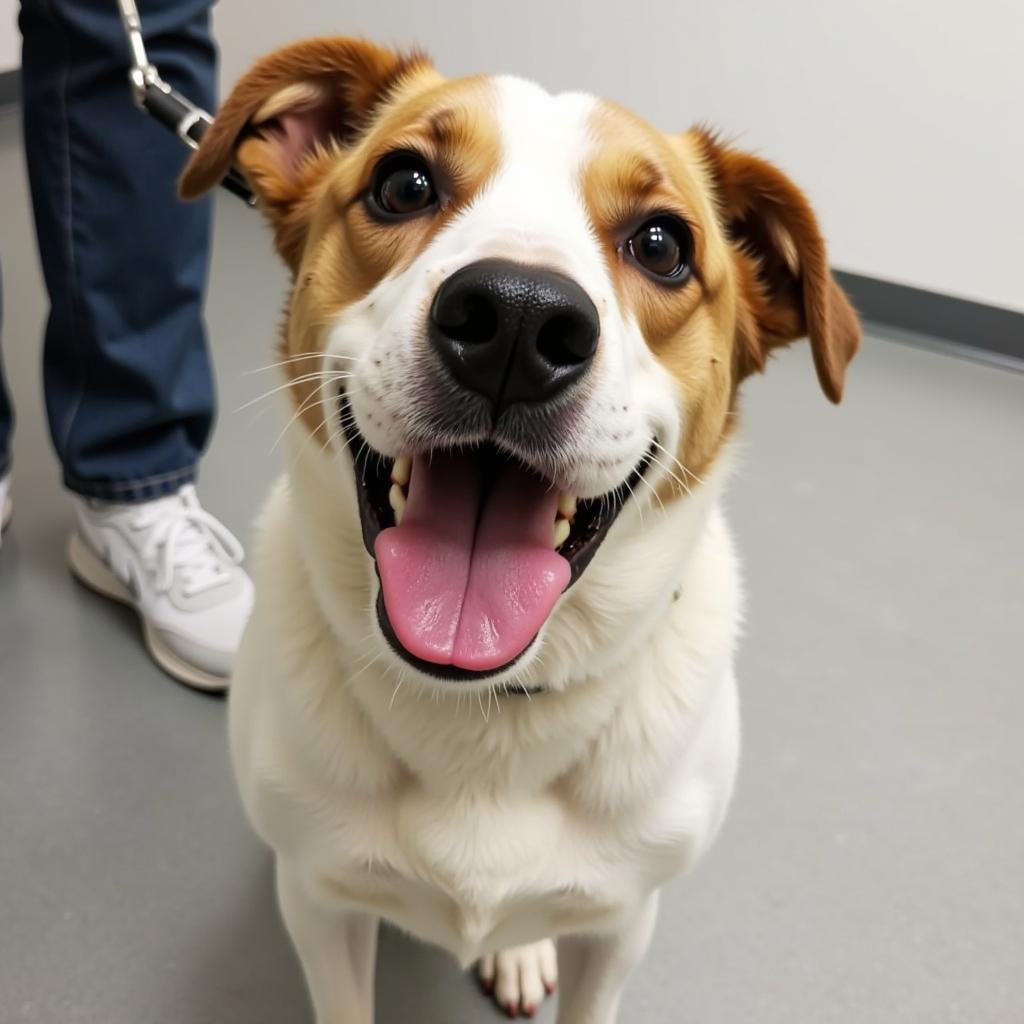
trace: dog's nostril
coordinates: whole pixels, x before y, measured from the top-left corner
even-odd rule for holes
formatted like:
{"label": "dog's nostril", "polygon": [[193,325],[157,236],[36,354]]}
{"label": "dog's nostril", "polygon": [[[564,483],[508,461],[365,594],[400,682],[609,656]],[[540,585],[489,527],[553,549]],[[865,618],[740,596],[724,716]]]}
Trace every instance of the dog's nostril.
{"label": "dog's nostril", "polygon": [[459,342],[471,344],[482,344],[490,341],[497,335],[499,327],[498,313],[493,303],[485,296],[477,294],[460,296],[460,301],[444,303],[439,303],[435,310],[434,321],[449,338]]}
{"label": "dog's nostril", "polygon": [[592,323],[573,314],[557,314],[542,325],[537,334],[536,347],[539,354],[546,362],[556,367],[565,367],[579,365],[590,359],[596,350],[597,340],[597,332]]}

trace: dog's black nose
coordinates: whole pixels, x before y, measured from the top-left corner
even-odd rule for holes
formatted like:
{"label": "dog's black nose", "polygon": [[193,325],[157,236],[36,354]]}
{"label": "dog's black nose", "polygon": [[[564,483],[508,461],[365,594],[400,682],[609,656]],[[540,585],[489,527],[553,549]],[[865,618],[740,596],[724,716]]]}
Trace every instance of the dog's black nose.
{"label": "dog's black nose", "polygon": [[515,403],[540,403],[548,401],[582,377],[591,364],[598,345],[600,323],[597,309],[582,288],[569,278],[556,272],[498,260],[489,260],[472,263],[451,276],[437,291],[431,311],[429,328],[432,343],[457,381],[469,390],[488,398],[497,414]]}

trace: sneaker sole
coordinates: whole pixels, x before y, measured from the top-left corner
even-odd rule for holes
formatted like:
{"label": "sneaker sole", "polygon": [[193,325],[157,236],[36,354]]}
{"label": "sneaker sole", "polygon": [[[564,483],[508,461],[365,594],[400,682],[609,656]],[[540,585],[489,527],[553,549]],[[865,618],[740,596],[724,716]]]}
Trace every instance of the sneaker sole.
{"label": "sneaker sole", "polygon": [[133,609],[139,617],[143,630],[146,648],[156,664],[175,680],[191,688],[207,693],[223,693],[229,688],[227,679],[206,672],[188,663],[170,649],[140,612],[129,590],[79,536],[77,532],[72,532],[68,543],[67,556],[71,572],[82,585],[102,596]]}

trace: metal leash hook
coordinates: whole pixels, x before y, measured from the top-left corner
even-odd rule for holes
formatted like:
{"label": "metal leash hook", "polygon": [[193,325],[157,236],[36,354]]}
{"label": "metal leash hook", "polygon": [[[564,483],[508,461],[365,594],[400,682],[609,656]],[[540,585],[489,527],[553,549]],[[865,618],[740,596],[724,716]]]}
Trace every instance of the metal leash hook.
{"label": "metal leash hook", "polygon": [[[176,133],[183,143],[192,149],[196,149],[212,122],[211,115],[176,92],[160,75],[157,69],[149,60],[145,47],[140,18],[135,0],[118,0],[120,15],[131,53],[132,61],[129,77],[136,103],[159,122]],[[220,184],[251,206],[256,206],[256,198],[240,172],[232,167]]]}

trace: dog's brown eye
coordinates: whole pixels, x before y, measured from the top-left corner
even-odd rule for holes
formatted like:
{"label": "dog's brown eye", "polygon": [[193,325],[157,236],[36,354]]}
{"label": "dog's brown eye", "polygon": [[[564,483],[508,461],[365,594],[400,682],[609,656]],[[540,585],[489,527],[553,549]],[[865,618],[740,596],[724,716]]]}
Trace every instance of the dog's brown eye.
{"label": "dog's brown eye", "polygon": [[649,273],[657,277],[677,281],[687,278],[692,268],[693,246],[693,235],[685,223],[673,216],[659,216],[648,221],[626,242],[626,249],[635,262]]}
{"label": "dog's brown eye", "polygon": [[421,157],[411,152],[402,152],[385,158],[376,171],[372,191],[373,199],[379,210],[394,217],[405,217],[421,212],[436,203],[437,197],[429,169]]}

